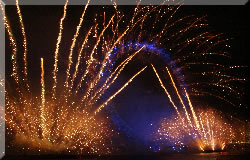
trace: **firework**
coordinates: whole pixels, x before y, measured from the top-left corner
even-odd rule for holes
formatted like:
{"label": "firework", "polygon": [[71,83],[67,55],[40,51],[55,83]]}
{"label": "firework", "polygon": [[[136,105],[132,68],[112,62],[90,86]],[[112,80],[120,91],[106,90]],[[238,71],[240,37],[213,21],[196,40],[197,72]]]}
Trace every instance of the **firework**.
{"label": "firework", "polygon": [[[156,141],[161,142],[166,141],[170,142],[173,146],[181,146],[180,148],[184,147],[184,145],[190,145],[195,144],[201,151],[208,150],[214,150],[216,149],[223,150],[227,144],[234,143],[239,143],[243,140],[242,136],[245,133],[241,130],[240,134],[236,135],[236,131],[233,129],[239,126],[235,126],[233,128],[231,124],[226,122],[225,118],[220,114],[214,110],[207,109],[205,110],[196,109],[196,112],[193,106],[186,88],[180,85],[179,90],[176,86],[176,83],[167,66],[166,70],[170,79],[171,85],[174,89],[182,107],[183,108],[177,107],[178,102],[174,102],[171,98],[171,96],[165,86],[154,66],[152,65],[155,74],[159,81],[161,86],[164,90],[176,111],[178,116],[173,116],[171,120],[165,119],[160,123],[160,126],[156,134]],[[184,101],[188,103],[185,105]],[[181,92],[178,91],[181,90]]]}
{"label": "firework", "polygon": [[[233,143],[238,143],[242,140],[242,136],[236,135],[235,131],[230,123],[226,123],[225,119],[219,114],[216,111],[207,109],[195,111],[186,88],[180,88],[178,89],[184,92],[181,95],[176,86],[176,82],[173,80],[172,75],[167,66],[166,68],[172,84],[171,86],[173,87],[181,103],[182,109],[179,106],[177,109],[177,102],[173,102],[169,93],[163,83],[158,73],[152,64],[152,67],[159,81],[161,86],[164,90],[176,111],[178,116],[174,116],[171,120],[165,119],[160,123],[160,127],[156,134],[156,141],[161,142],[166,140],[175,146],[180,146],[184,147],[184,144],[188,145],[192,145],[192,143],[195,143],[201,151],[208,150],[213,150],[218,149],[223,150],[227,144]],[[184,104],[184,101],[187,102],[188,106]],[[242,131],[240,135],[242,135]],[[188,109],[190,112],[189,114]]]}
{"label": "firework", "polygon": [[[203,17],[199,18],[192,16],[187,16],[179,18],[173,18],[180,6],[137,6],[129,18],[115,5],[109,8],[109,14],[105,11],[94,18],[93,23],[84,26],[89,2],[85,5],[71,43],[66,66],[66,77],[61,76],[59,68],[60,64],[59,57],[62,57],[61,44],[68,5],[68,0],[66,0],[59,26],[59,31],[55,48],[53,70],[46,70],[46,57],[41,58],[41,93],[37,96],[31,91],[32,87],[28,77],[28,64],[27,60],[28,52],[25,31],[25,24],[23,24],[21,10],[16,0],[17,11],[23,37],[23,44],[24,50],[22,62],[18,61],[17,54],[17,44],[6,15],[4,18],[5,26],[9,37],[11,50],[12,74],[8,79],[15,79],[12,85],[6,87],[6,111],[7,133],[15,137],[17,143],[32,143],[31,148],[60,151],[61,150],[78,150],[82,147],[88,153],[110,153],[112,149],[110,139],[116,133],[111,129],[109,116],[99,117],[98,113],[105,107],[138,76],[145,70],[151,67],[177,113],[185,129],[190,127],[196,130],[202,141],[201,146],[207,145],[208,141],[203,140],[200,133],[204,129],[203,116],[196,113],[191,102],[191,97],[209,95],[214,98],[222,100],[234,106],[237,101],[231,102],[227,97],[223,97],[212,90],[206,90],[206,86],[213,86],[218,89],[224,88],[228,93],[228,97],[236,94],[239,99],[241,95],[233,87],[231,82],[242,82],[245,78],[238,78],[231,75],[229,70],[242,67],[240,66],[231,66],[212,61],[206,57],[220,56],[224,58],[231,57],[223,50],[219,52],[214,52],[217,46],[226,43],[227,39],[223,39],[222,34],[214,34],[203,31],[207,25]],[[105,95],[128,64],[136,58],[142,62],[130,78],[118,90],[107,97]],[[157,57],[164,59],[164,65],[156,65],[153,61]],[[46,81],[48,77],[53,77],[53,84],[51,88],[47,88]],[[192,71],[199,65],[205,66],[206,70]],[[166,76],[170,78],[170,82],[167,86],[162,78]],[[199,77],[192,79],[193,75],[207,79],[205,83],[199,81]],[[209,79],[215,75],[216,79],[210,84]],[[80,36],[83,25],[87,31]],[[169,91],[169,87],[174,87],[174,95]],[[172,98],[177,95],[180,105]],[[211,134],[217,132],[210,129],[207,133]],[[19,63],[23,64],[24,68],[18,68]],[[81,47],[77,48],[78,39]],[[81,42],[81,36],[85,38]],[[1,5],[3,13],[4,7]],[[63,82],[58,81],[62,78]]]}
{"label": "firework", "polygon": [[[240,143],[244,138],[244,134],[242,129],[240,132],[236,131],[236,127],[238,131],[240,126],[232,126],[231,122],[229,121],[218,112],[213,109],[205,109],[197,111],[197,118],[198,118],[197,122],[200,126],[200,128],[192,127],[188,124],[188,121],[186,121],[186,124],[183,124],[179,117],[173,116],[169,119],[166,118],[161,121],[160,127],[157,131],[156,135],[156,141],[161,144],[169,144],[173,146],[183,146],[181,147],[187,146],[191,147],[196,148],[203,151],[206,150],[224,150],[225,146],[232,143]],[[193,122],[193,126],[196,124]]]}
{"label": "firework", "polygon": [[[119,54],[114,54],[113,50],[122,44],[123,37],[135,27],[135,23],[128,25],[126,29],[118,36],[114,36],[112,41],[109,44],[105,38],[106,30],[110,30],[113,25],[118,22],[114,22],[115,14],[111,17],[107,24],[103,23],[103,28],[97,28],[98,23],[94,24],[85,35],[85,38],[78,53],[77,60],[74,64],[72,58],[74,52],[75,44],[84,20],[84,16],[88,5],[85,6],[74,36],[70,50],[66,74],[66,79],[62,88],[58,82],[57,77],[60,77],[58,70],[60,51],[60,45],[62,37],[63,23],[66,16],[68,0],[65,4],[62,17],[60,21],[59,34],[57,40],[54,58],[54,69],[51,73],[54,83],[50,91],[46,85],[46,79],[49,75],[45,66],[46,62],[44,58],[41,58],[41,89],[40,96],[35,96],[30,89],[31,86],[28,79],[27,58],[28,53],[25,32],[25,25],[23,24],[21,11],[17,0],[16,5],[23,37],[23,45],[24,49],[23,58],[24,69],[20,72],[17,64],[22,62],[17,61],[17,46],[8,21],[6,16],[4,17],[6,29],[9,34],[10,43],[12,47],[12,74],[10,78],[14,79],[13,85],[16,86],[15,92],[13,87],[7,87],[5,92],[6,98],[6,111],[7,135],[14,137],[14,144],[25,146],[29,149],[34,149],[40,151],[72,151],[83,148],[86,153],[111,153],[111,140],[108,140],[115,134],[111,127],[111,123],[108,116],[103,117],[97,115],[100,111],[142,72],[148,67],[145,66],[137,72],[118,90],[105,100],[102,97],[118,77],[127,64],[142,50],[143,46],[135,49],[128,55],[123,54],[124,59],[120,64],[116,64],[116,59],[122,56]],[[97,37],[92,49],[90,49],[90,39]],[[79,72],[79,67],[85,67],[84,73]],[[133,18],[139,23],[142,19]],[[112,33],[117,34],[118,28]],[[72,68],[76,68],[72,75]],[[3,6],[1,11],[5,12]],[[115,18],[119,19],[120,15]]]}
{"label": "firework", "polygon": [[[12,85],[7,85],[5,93],[6,99],[6,114],[7,134],[14,138],[14,143],[23,145],[30,144],[27,148],[31,148],[46,151],[78,150],[83,147],[86,153],[110,153],[111,149],[110,144],[112,143],[109,139],[115,134],[110,127],[109,118],[98,117],[98,113],[114,98],[140,74],[148,67],[143,66],[118,90],[105,99],[102,97],[119,76],[128,63],[135,57],[139,55],[141,51],[146,52],[150,49],[151,44],[142,43],[144,29],[142,29],[146,20],[152,14],[166,14],[157,11],[158,7],[150,6],[138,7],[134,10],[134,14],[124,27],[120,27],[124,16],[115,4],[114,7],[115,12],[107,22],[108,17],[104,16],[104,19],[101,25],[95,20],[93,25],[89,27],[77,56],[77,60],[73,62],[73,57],[77,49],[75,45],[83,23],[88,4],[84,8],[80,20],[73,38],[68,59],[65,81],[61,85],[57,78],[60,77],[58,66],[60,65],[58,60],[61,55],[60,46],[62,40],[63,24],[67,14],[68,1],[64,4],[63,13],[59,25],[59,33],[57,39],[54,56],[54,67],[51,75],[46,67],[46,57],[41,58],[41,93],[37,96],[33,93],[31,84],[29,80],[27,56],[29,55],[27,47],[27,41],[23,19],[20,8],[16,0],[16,6],[24,43],[22,45],[24,49],[22,61],[18,60],[17,51],[18,45],[12,32],[11,27],[6,16],[4,16],[5,27],[7,31],[12,51],[11,55],[12,69],[12,73],[8,80]],[[50,75],[53,79],[53,84],[50,90],[46,85],[46,80]],[[148,42],[157,41],[160,37],[159,32],[152,35]],[[129,41],[132,36],[137,38],[133,41]],[[23,68],[19,68],[19,64],[23,64]],[[159,19],[153,24],[160,23]],[[3,6],[1,5],[3,13],[5,13]],[[116,62],[121,59],[121,64]],[[78,68],[84,68],[83,72]],[[137,36],[133,35],[137,32]],[[13,83],[11,79],[14,79]]]}

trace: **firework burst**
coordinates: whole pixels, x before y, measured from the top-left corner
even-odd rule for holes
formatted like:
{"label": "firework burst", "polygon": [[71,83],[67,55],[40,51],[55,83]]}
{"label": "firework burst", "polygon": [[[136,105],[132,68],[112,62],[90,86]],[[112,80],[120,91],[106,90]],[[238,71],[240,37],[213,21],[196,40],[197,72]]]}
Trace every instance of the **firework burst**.
{"label": "firework burst", "polygon": [[[213,109],[208,109],[202,110],[197,111],[197,122],[192,121],[192,127],[187,120],[183,123],[181,119],[177,116],[173,116],[169,119],[166,118],[161,121],[160,126],[156,134],[156,142],[164,144],[165,143],[171,144],[173,146],[179,146],[183,148],[185,146],[196,148],[202,150],[202,151],[207,150],[224,150],[225,146],[232,143],[240,143],[244,138],[242,130],[239,132],[236,131],[235,128],[239,128],[239,126],[232,126],[231,122],[229,122],[233,120],[227,120],[222,114],[217,111]],[[200,127],[193,127],[197,125]]]}
{"label": "firework burst", "polygon": [[[111,153],[111,137],[118,133],[114,133],[111,127],[111,122],[108,116],[101,117],[97,115],[105,106],[143,71],[148,67],[146,66],[141,68],[117,91],[104,100],[103,96],[105,93],[115,81],[127,64],[142,50],[143,46],[134,50],[129,54],[123,56],[124,58],[119,65],[115,61],[122,55],[114,53],[114,49],[123,44],[122,39],[128,32],[132,32],[133,28],[143,19],[132,17],[138,22],[129,24],[123,31],[118,31],[119,22],[114,19],[120,19],[123,15],[113,15],[106,23],[105,18],[102,24],[96,23],[91,26],[86,34],[81,46],[77,53],[73,51],[84,19],[88,4],[85,6],[74,36],[71,44],[66,73],[66,78],[62,86],[59,87],[58,77],[60,77],[58,70],[60,51],[60,44],[62,39],[63,23],[66,16],[68,0],[65,4],[62,17],[60,21],[59,34],[57,39],[56,48],[54,55],[54,70],[52,71],[53,85],[50,91],[46,85],[46,78],[51,75],[46,73],[46,62],[41,57],[40,78],[40,83],[41,91],[39,96],[34,96],[35,94],[30,90],[31,86],[28,79],[28,67],[27,56],[28,56],[26,35],[20,8],[16,0],[16,7],[23,37],[23,44],[24,50],[22,63],[24,67],[20,69],[18,64],[21,63],[17,57],[17,44],[6,16],[4,16],[5,26],[8,33],[12,50],[11,63],[12,61],[12,74],[9,78],[14,80],[13,83],[10,81],[6,86],[5,96],[6,100],[6,111],[7,135],[14,137],[15,144],[26,146],[27,148],[36,149],[39,151],[68,151],[84,149],[85,153],[100,153],[104,154]],[[111,42],[105,39],[108,33],[113,35]],[[74,64],[72,57],[76,53],[77,59]],[[79,72],[79,68],[84,68],[84,72]],[[95,39],[94,45],[91,45],[93,39]],[[3,13],[4,8],[1,6]]]}
{"label": "firework burst", "polygon": [[[203,30],[208,26],[204,17],[187,16],[179,18],[174,18],[182,2],[174,6],[138,6],[133,9],[131,16],[126,16],[119,7],[115,5],[108,7],[109,12],[105,11],[97,15],[91,24],[84,26],[85,31],[80,39],[81,30],[85,21],[89,2],[85,5],[74,34],[67,59],[66,69],[63,76],[58,66],[62,65],[59,60],[62,56],[61,45],[63,38],[64,22],[67,17],[68,1],[65,3],[59,25],[59,31],[55,48],[52,71],[47,69],[45,57],[41,57],[41,73],[40,86],[41,90],[38,96],[33,93],[29,75],[29,65],[27,58],[30,54],[27,49],[28,45],[21,11],[17,0],[16,5],[23,41],[23,48],[22,61],[18,59],[17,49],[19,47],[12,32],[10,24],[6,16],[4,16],[5,27],[8,34],[11,50],[11,65],[12,69],[11,76],[7,77],[8,82],[6,86],[6,111],[7,133],[19,139],[20,144],[31,142],[33,148],[49,150],[76,150],[82,148],[88,153],[110,153],[112,149],[110,138],[115,134],[111,128],[109,116],[98,116],[98,113],[139,75],[146,69],[151,67],[183,124],[188,124],[197,129],[204,120],[199,120],[202,116],[196,114],[190,99],[200,96],[208,95],[233,105],[238,101],[231,102],[228,98],[217,94],[216,90],[224,89],[228,96],[236,95],[240,100],[241,94],[233,88],[233,83],[244,81],[244,79],[229,75],[231,70],[242,66],[231,66],[213,61],[213,56],[227,58],[231,56],[224,51],[229,47],[226,43],[228,39],[223,38],[223,34],[213,34]],[[124,69],[135,57],[141,60],[141,64],[126,83],[121,86],[118,90],[107,97],[105,95]],[[164,59],[164,65],[153,63],[156,56]],[[52,87],[47,87],[46,80],[51,76],[53,80]],[[206,86],[215,86],[214,90],[206,90]],[[205,70],[193,70],[198,67],[203,66]],[[200,82],[199,79],[203,79],[206,75],[207,82]],[[161,79],[166,79],[166,74],[169,78],[167,83]],[[173,88],[174,93],[169,91],[169,86]],[[209,78],[217,77],[210,83]],[[181,103],[176,103],[175,95]],[[202,78],[189,78],[195,75]],[[223,46],[218,53],[218,46]],[[2,4],[0,9],[4,12]],[[79,41],[80,47],[76,46]],[[189,98],[189,94],[194,97]]]}
{"label": "firework burst", "polygon": [[[214,110],[211,110],[206,107],[203,110],[194,108],[189,95],[185,87],[181,87],[181,84],[177,89],[177,84],[173,78],[172,74],[166,66],[166,71],[170,78],[170,82],[171,86],[175,92],[175,94],[170,94],[168,90],[165,86],[153,64],[152,67],[159,82],[161,86],[167,95],[169,99],[177,114],[178,115],[169,120],[165,118],[160,124],[160,126],[156,134],[156,141],[160,142],[164,142],[166,140],[174,146],[181,146],[180,149],[186,145],[196,144],[200,150],[217,150],[215,149],[223,150],[227,144],[233,143],[239,143],[245,139],[241,136],[245,134],[241,129],[240,134],[236,134],[234,128],[239,126],[232,127],[232,122],[226,122],[226,118]],[[173,101],[173,95],[177,95],[177,101]],[[233,121],[231,116],[231,121]],[[201,108],[201,106],[198,107]]]}

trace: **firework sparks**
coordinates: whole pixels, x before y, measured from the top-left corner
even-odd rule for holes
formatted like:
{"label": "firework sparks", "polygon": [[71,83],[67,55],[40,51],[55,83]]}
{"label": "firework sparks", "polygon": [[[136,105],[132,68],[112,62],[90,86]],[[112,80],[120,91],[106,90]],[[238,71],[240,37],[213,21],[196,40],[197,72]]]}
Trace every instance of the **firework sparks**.
{"label": "firework sparks", "polygon": [[[72,60],[72,56],[76,41],[79,34],[79,31],[82,25],[83,20],[88,6],[90,0],[88,0],[87,4],[85,6],[84,10],[80,19],[79,25],[77,27],[75,35],[74,35],[72,44],[70,50],[70,52],[68,60],[68,67],[66,73],[67,75],[65,83],[66,81],[66,88],[70,87],[68,85],[68,80],[70,76],[70,72],[71,64],[73,63]],[[73,83],[72,81],[71,85]],[[72,80],[73,82],[73,79]]]}
{"label": "firework sparks", "polygon": [[[234,142],[239,143],[242,139],[242,132],[238,135],[236,135],[236,131],[233,129],[232,125],[226,122],[224,117],[220,114],[214,110],[209,109],[205,110],[198,110],[198,112],[195,112],[187,90],[185,88],[181,88],[184,92],[184,99],[180,94],[172,77],[172,75],[167,66],[166,68],[171,81],[177,95],[183,107],[183,111],[181,111],[174,103],[170,95],[159,76],[153,65],[152,66],[154,71],[159,81],[161,86],[164,90],[168,96],[174,107],[176,111],[178,116],[173,116],[172,119],[164,119],[161,123],[159,128],[156,134],[156,141],[161,142],[165,140],[169,142],[173,145],[178,145],[183,146],[185,143],[191,145],[188,141],[190,140],[195,143],[201,151],[208,150],[213,150],[218,149],[223,150],[226,145]],[[188,106],[184,105],[185,98],[187,100],[192,114],[190,116],[187,110]],[[184,112],[184,115],[186,115],[186,120],[181,116],[181,112]]]}
{"label": "firework sparks", "polygon": [[194,145],[198,148],[202,150],[213,150],[217,149],[222,150],[224,149],[226,144],[229,144],[234,142],[238,142],[242,137],[237,137],[235,130],[234,131],[233,126],[226,122],[224,118],[214,110],[209,109],[207,110],[200,110],[197,114],[198,122],[202,128],[202,132],[197,132],[197,130],[190,127],[188,128],[184,127],[181,120],[177,117],[173,116],[173,119],[163,119],[157,134],[157,141],[167,141],[174,145],[182,145],[186,144],[190,146]]}
{"label": "firework sparks", "polygon": [[169,70],[167,66],[166,68],[168,73],[170,77],[172,83],[175,90],[182,105],[185,112],[185,114],[189,123],[191,126],[192,128],[192,124],[188,113],[185,105],[180,95],[175,83]]}
{"label": "firework sparks", "polygon": [[58,35],[56,47],[55,54],[55,59],[54,57],[55,61],[54,66],[53,77],[54,81],[53,90],[53,99],[57,98],[55,97],[56,95],[55,96],[56,92],[57,80],[58,64],[58,54],[59,50],[62,37],[63,26],[63,22],[66,16],[67,11],[66,13],[68,2],[68,0],[66,0],[66,2],[64,6],[63,15],[60,21],[59,35]]}
{"label": "firework sparks", "polygon": [[41,104],[41,125],[43,138],[47,139],[46,138],[48,137],[48,133],[46,124],[45,105],[45,101],[46,103],[45,96],[45,90],[44,75],[44,69],[43,58],[41,58],[41,85],[42,89],[41,98],[42,103]]}
{"label": "firework sparks", "polygon": [[143,68],[138,72],[127,82],[115,93],[111,96],[110,96],[108,100],[98,107],[94,113],[94,114],[98,114],[96,113],[100,112],[101,109],[107,105],[109,101],[110,101],[118,94],[130,83],[132,82],[135,77],[136,77],[148,67],[146,66]]}
{"label": "firework sparks", "polygon": [[23,56],[24,64],[24,68],[25,82],[27,86],[27,87],[29,91],[29,85],[27,81],[27,74],[28,76],[27,69],[27,40],[25,31],[23,22],[22,17],[22,16],[18,2],[18,0],[16,0],[17,14],[18,12],[21,27],[23,38],[23,42],[24,52],[23,54],[24,58]]}
{"label": "firework sparks", "polygon": [[[110,25],[114,23],[114,19],[115,15],[113,15],[107,24],[103,23],[103,28],[101,32],[97,37],[96,42],[88,55],[87,49],[83,54],[83,50],[86,45],[90,46],[89,37],[95,37],[98,24],[94,24],[85,35],[85,38],[78,53],[74,71],[71,78],[71,68],[74,64],[72,60],[73,52],[82,24],[84,20],[83,18],[87,8],[87,4],[85,7],[74,37],[70,50],[66,73],[66,79],[64,87],[65,91],[61,94],[61,90],[58,86],[57,77],[59,77],[58,70],[59,63],[58,59],[63,28],[63,22],[66,16],[68,0],[65,2],[63,16],[60,21],[59,34],[57,40],[54,58],[54,67],[52,72],[53,84],[50,91],[45,84],[47,78],[51,74],[45,74],[45,63],[44,58],[41,58],[41,89],[40,96],[34,96],[32,92],[27,92],[22,85],[28,82],[26,79],[19,79],[20,73],[18,72],[17,63],[21,63],[17,59],[16,54],[17,50],[16,43],[9,24],[5,16],[5,25],[9,35],[11,45],[13,49],[12,55],[12,64],[13,68],[12,72],[17,86],[24,89],[15,95],[11,94],[12,88],[6,88],[6,112],[7,134],[15,137],[15,143],[24,145],[29,143],[31,148],[46,151],[68,151],[77,150],[80,148],[85,148],[86,153],[102,153],[106,154],[111,152],[112,150],[110,137],[115,135],[114,131],[110,128],[111,124],[109,118],[98,117],[98,113],[114,98],[136,78],[140,74],[148,67],[146,66],[133,75],[121,88],[106,99],[100,98],[110,87],[116,80],[123,70],[128,64],[144,47],[135,48],[132,50],[133,54],[112,56],[114,49],[122,45],[121,41],[130,29],[129,25],[113,42],[109,43],[100,40],[104,37],[106,30],[110,29]],[[28,74],[27,69],[27,47],[22,15],[17,1],[16,4],[24,40],[23,42],[25,48],[24,55],[24,62],[25,78]],[[117,67],[113,69],[116,59],[122,56],[127,56]],[[102,48],[104,56],[103,60],[101,55],[96,54],[98,46],[103,46],[107,49]],[[86,69],[83,75],[79,70],[81,63],[85,63]],[[75,90],[75,94],[71,94],[71,90]],[[78,76],[80,81],[76,80]],[[103,84],[103,87],[99,87]],[[49,95],[52,95],[50,99]]]}
{"label": "firework sparks", "polygon": [[9,25],[9,23],[5,14],[5,10],[3,5],[2,4],[1,2],[0,5],[0,6],[3,13],[4,19],[5,28],[6,28],[10,41],[10,42],[12,49],[12,54],[11,58],[12,62],[12,68],[13,70],[12,75],[14,78],[17,84],[18,82],[19,84],[19,77],[17,71],[18,73],[17,69],[17,65],[16,58],[17,50],[16,41],[12,33],[11,29]]}
{"label": "firework sparks", "polygon": [[[17,0],[16,4],[23,37],[24,56],[24,73],[25,79],[19,78],[23,76],[17,71],[23,68],[18,68],[17,45],[6,16],[4,16],[5,26],[9,37],[11,48],[12,75],[17,87],[16,94],[11,94],[12,88],[6,88],[6,117],[8,134],[15,136],[17,142],[24,143],[31,142],[34,148],[49,150],[66,150],[70,151],[82,148],[88,153],[110,153],[112,149],[110,139],[115,133],[111,130],[109,118],[98,117],[98,113],[105,107],[137,77],[149,66],[151,66],[160,84],[178,115],[170,122],[164,122],[159,130],[160,136],[166,136],[165,130],[168,132],[167,137],[176,140],[174,143],[183,144],[182,140],[187,135],[193,136],[196,142],[203,151],[207,147],[214,149],[218,146],[222,149],[235,137],[230,124],[225,124],[225,128],[230,130],[230,133],[223,130],[224,121],[217,117],[213,111],[206,111],[196,112],[191,101],[193,97],[206,95],[234,104],[227,98],[212,91],[206,91],[207,86],[213,85],[216,89],[225,89],[229,96],[235,95],[240,96],[236,88],[232,87],[232,82],[244,81],[244,78],[234,77],[227,71],[238,67],[225,65],[214,61],[209,61],[209,56],[221,56],[225,58],[231,57],[222,51],[218,53],[214,52],[215,47],[226,42],[229,39],[223,39],[221,34],[214,34],[201,30],[208,25],[203,22],[204,17],[196,18],[192,16],[183,17],[173,22],[173,18],[180,6],[137,6],[134,10],[133,16],[127,20],[122,12],[114,4],[114,13],[103,12],[100,23],[97,15],[90,27],[84,24],[88,2],[84,8],[71,43],[66,71],[62,88],[58,80],[62,75],[58,73],[61,40],[64,29],[63,25],[67,12],[68,0],[66,0],[59,26],[59,31],[55,48],[53,69],[52,74],[44,74],[46,57],[41,58],[41,91],[38,96],[25,91],[32,87],[27,80],[28,73],[27,64],[27,42],[24,29],[23,18]],[[136,57],[153,54],[157,56],[162,55],[167,57],[167,64],[163,66],[165,74],[171,80],[169,85],[165,85],[158,68],[151,64],[150,59],[146,61],[150,64],[143,64],[138,72],[133,74],[126,83],[108,97],[103,96],[116,81],[124,69]],[[181,71],[204,78],[218,77],[212,82],[200,82],[199,78],[187,79],[188,89],[184,83],[184,77]],[[80,31],[84,26],[86,30],[75,63],[74,54],[77,49],[77,42],[82,35]],[[182,107],[180,107],[167,87],[173,87]],[[193,66],[207,66],[205,70],[201,72],[192,71]],[[52,76],[53,84],[50,89],[46,83],[46,78]],[[163,38],[167,47],[163,47],[164,53],[160,51]],[[195,28],[195,34],[188,33]],[[143,50],[147,54],[140,54]],[[153,22],[151,17],[156,17]],[[19,88],[25,88],[21,92]],[[162,25],[163,20],[167,23]],[[23,84],[30,86],[26,88]],[[3,13],[4,7],[1,5]],[[190,76],[185,74],[185,78]],[[228,136],[228,139],[222,138]]]}
{"label": "firework sparks", "polygon": [[165,87],[162,81],[159,76],[159,75],[156,70],[154,66],[152,64],[152,67],[161,85],[161,86],[164,90],[168,97],[170,101],[174,107],[179,117],[181,118],[184,123],[184,119],[182,118],[181,117],[181,116],[180,112],[179,112],[177,107],[173,101],[170,94],[169,93]]}

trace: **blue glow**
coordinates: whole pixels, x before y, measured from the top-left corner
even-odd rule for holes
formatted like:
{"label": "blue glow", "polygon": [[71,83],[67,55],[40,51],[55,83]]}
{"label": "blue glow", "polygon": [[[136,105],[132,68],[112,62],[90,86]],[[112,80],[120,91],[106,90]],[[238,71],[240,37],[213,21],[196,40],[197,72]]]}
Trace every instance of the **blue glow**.
{"label": "blue glow", "polygon": [[[113,48],[113,50],[109,55],[108,53],[109,60],[107,61],[105,65],[107,66],[101,75],[102,76],[106,77],[106,76],[110,75],[110,69],[112,69],[118,59],[123,57],[123,55],[129,56],[129,54],[133,54],[134,52],[139,50],[140,48],[145,47],[141,50],[146,52],[146,54],[152,54],[158,56],[162,59],[164,63],[168,66],[169,70],[173,73],[179,84],[185,88],[187,88],[186,84],[185,83],[183,74],[181,72],[181,68],[179,68],[171,58],[171,54],[167,52],[166,51],[166,50],[157,46],[157,44],[144,42],[136,42],[128,41],[127,43],[121,44],[118,46]],[[131,138],[131,137],[135,138],[136,136],[133,131],[126,123],[124,120],[122,120],[118,113],[111,108],[109,108],[110,114],[111,112],[111,117],[112,121],[116,124],[118,130],[124,133],[127,137]],[[152,148],[154,152],[158,152],[161,150],[160,149],[159,145],[155,144],[154,144]],[[172,151],[178,149],[182,150],[182,148],[180,147],[171,147]],[[185,95],[184,90],[183,88],[181,91],[181,95]],[[184,103],[188,103],[187,100],[184,100]],[[144,142],[145,144],[148,142]]]}

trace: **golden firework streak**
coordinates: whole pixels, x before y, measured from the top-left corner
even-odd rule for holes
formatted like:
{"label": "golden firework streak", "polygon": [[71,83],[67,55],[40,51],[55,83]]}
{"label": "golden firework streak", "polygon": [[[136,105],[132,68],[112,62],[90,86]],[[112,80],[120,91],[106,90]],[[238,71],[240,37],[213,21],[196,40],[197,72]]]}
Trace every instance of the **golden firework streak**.
{"label": "golden firework streak", "polygon": [[81,47],[80,51],[78,55],[77,63],[75,67],[75,72],[74,72],[72,80],[70,86],[70,91],[69,91],[70,93],[75,79],[77,75],[80,63],[81,57],[82,57],[82,53],[83,49],[86,44],[88,40],[88,38],[91,32],[92,28],[92,26],[85,37],[85,39]]}
{"label": "golden firework streak", "polygon": [[44,69],[43,58],[41,58],[41,89],[42,87],[41,96],[41,102],[42,100],[41,109],[41,125],[43,138],[47,138],[49,137],[48,134],[46,122],[45,107],[45,101],[46,103],[45,96],[45,90],[44,75]]}
{"label": "golden firework streak", "polygon": [[17,67],[17,59],[16,61],[17,49],[16,42],[13,35],[9,24],[7,18],[5,14],[5,10],[4,7],[0,1],[0,5],[3,15],[5,27],[9,36],[10,42],[12,49],[12,54],[11,58],[12,62],[12,75],[10,76],[13,76],[15,80],[16,83],[19,84],[19,79]]}
{"label": "golden firework streak", "polygon": [[135,78],[148,67],[146,66],[143,68],[138,72],[124,84],[118,91],[111,96],[102,104],[94,111],[94,115],[96,115],[99,111],[100,113],[101,109],[107,105],[109,101],[110,101],[125,88],[126,88],[128,84],[132,82],[134,78]]}
{"label": "golden firework streak", "polygon": [[207,144],[208,138],[207,137],[207,133],[205,132],[205,128],[201,118],[201,115],[199,119],[201,120],[199,120],[201,125],[202,130],[205,140],[205,144]]}
{"label": "golden firework streak", "polygon": [[[124,68],[132,59],[132,58],[144,48],[144,46],[141,48],[133,54],[126,59],[119,65],[116,68],[106,80],[105,83],[104,83],[102,88],[101,88],[91,97],[90,102],[94,99],[96,101],[102,96],[106,89],[110,87],[110,85],[112,85],[119,75]],[[113,78],[113,80],[109,83],[108,83],[111,78]],[[118,68],[119,70],[117,73]],[[98,96],[96,95],[99,94]],[[113,77],[114,75],[114,79]]]}
{"label": "golden firework streak", "polygon": [[184,110],[189,123],[192,128],[192,124],[189,116],[185,105],[184,104],[184,103],[180,95],[175,83],[170,72],[169,71],[167,66],[166,68],[169,75],[174,88],[175,88],[175,90],[182,105]]}
{"label": "golden firework streak", "polygon": [[24,52],[23,56],[25,57],[23,57],[24,63],[24,74],[25,78],[24,79],[26,82],[27,89],[29,92],[29,85],[27,81],[27,74],[28,76],[27,69],[27,42],[26,35],[23,22],[22,16],[19,5],[18,0],[16,0],[16,4],[18,16],[19,16],[19,20],[21,27],[23,38],[23,42]]}
{"label": "golden firework streak", "polygon": [[99,81],[101,77],[101,73],[102,73],[105,67],[105,64],[109,57],[108,56],[113,50],[116,44],[119,42],[129,29],[128,27],[123,33],[116,41],[112,46],[111,48],[106,55],[102,63],[101,69],[100,70],[98,74],[93,83],[92,82],[86,93],[84,97],[85,100],[90,94],[91,89],[92,90],[95,85],[96,87],[96,85]]}
{"label": "golden firework streak", "polygon": [[[79,34],[79,31],[82,25],[82,23],[84,19],[85,14],[90,0],[88,0],[88,1],[85,7],[81,17],[80,20],[80,21],[77,27],[75,35],[74,35],[72,44],[70,49],[70,53],[68,59],[68,67],[66,73],[67,73],[66,82],[65,80],[66,84],[66,88],[70,87],[68,85],[68,81],[70,77],[70,73],[71,65],[73,62],[72,63],[72,58],[73,52],[77,38]],[[71,80],[71,83],[73,83],[73,80]]]}
{"label": "golden firework streak", "polygon": [[89,72],[89,68],[91,65],[93,61],[93,55],[97,47],[98,46],[102,36],[103,36],[103,35],[105,31],[109,26],[113,20],[113,19],[115,15],[114,14],[106,26],[102,31],[98,38],[96,43],[95,46],[94,46],[92,51],[90,55],[90,58],[87,62],[87,66],[85,71],[82,77],[81,78],[80,82],[78,84],[76,89],[76,93],[78,93],[78,92],[81,87],[82,83]]}
{"label": "golden firework streak", "polygon": [[163,88],[169,99],[176,111],[179,117],[182,119],[184,125],[184,119],[182,118],[180,113],[179,112],[177,107],[173,101],[170,94],[169,93],[165,87],[161,79],[154,66],[153,65],[152,63],[151,65],[159,81],[162,88]]}
{"label": "golden firework streak", "polygon": [[191,109],[192,114],[194,118],[195,123],[198,130],[200,130],[199,122],[196,115],[192,104],[188,94],[185,88],[184,89],[188,102],[189,102],[189,105]]}
{"label": "golden firework streak", "polygon": [[53,75],[54,83],[52,89],[52,95],[53,93],[52,98],[55,99],[56,99],[56,94],[55,96],[56,92],[57,80],[58,64],[58,54],[59,50],[62,37],[63,26],[63,22],[66,16],[66,12],[67,8],[68,0],[66,0],[66,2],[64,6],[64,10],[63,15],[60,21],[59,34],[57,40],[56,48],[54,58],[55,59],[54,66]]}

